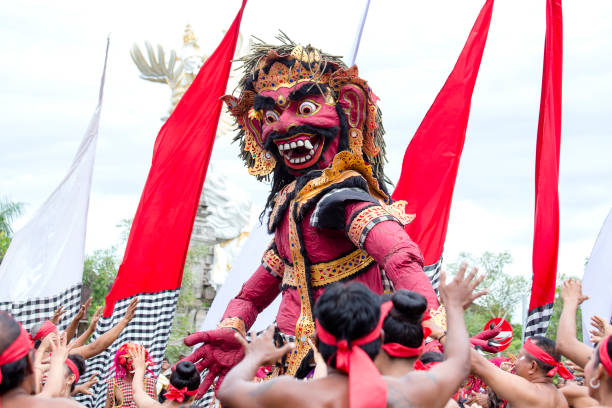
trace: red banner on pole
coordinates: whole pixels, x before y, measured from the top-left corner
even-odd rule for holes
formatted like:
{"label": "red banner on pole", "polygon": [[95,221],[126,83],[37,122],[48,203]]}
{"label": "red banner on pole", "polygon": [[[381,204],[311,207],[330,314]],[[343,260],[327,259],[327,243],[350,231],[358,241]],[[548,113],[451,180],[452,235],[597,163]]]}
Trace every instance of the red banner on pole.
{"label": "red banner on pole", "polygon": [[530,305],[524,337],[545,334],[553,307],[556,284],[559,232],[559,204],[558,191],[562,106],[563,23],[561,0],[547,0],[546,21],[546,31],[541,98],[537,139],[535,182],[535,207],[533,253],[532,259],[533,267],[533,278]]}
{"label": "red banner on pole", "polygon": [[472,96],[487,38],[492,15],[494,0],[487,0],[480,12],[453,70],[426,115],[411,141],[405,153],[400,178],[392,196],[393,200],[407,200],[406,212],[416,214],[415,220],[407,226],[406,230],[421,249],[425,258],[425,265],[435,264],[441,257],[446,235],[453,193],[460,159],[463,148],[470,111]]}
{"label": "red banner on pole", "polygon": [[185,259],[202,188],[211,154],[222,105],[220,98],[225,93],[246,0],[242,0],[242,5],[230,28],[213,54],[207,59],[189,88],[159,132],[154,148],[152,164],[132,226],[123,260],[112,288],[106,298],[104,316],[110,316],[117,301],[140,293],[153,293],[180,288]]}

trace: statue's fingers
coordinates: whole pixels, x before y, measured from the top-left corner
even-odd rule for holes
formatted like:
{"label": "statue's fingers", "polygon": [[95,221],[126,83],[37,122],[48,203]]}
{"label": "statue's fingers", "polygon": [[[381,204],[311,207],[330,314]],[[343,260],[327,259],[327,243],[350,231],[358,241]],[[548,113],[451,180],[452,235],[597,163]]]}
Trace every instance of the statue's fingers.
{"label": "statue's fingers", "polygon": [[199,343],[208,342],[210,339],[210,334],[207,332],[197,332],[199,333],[194,333],[186,337],[185,337],[183,341],[185,345],[190,346],[191,346],[195,345]]}
{"label": "statue's fingers", "polygon": [[196,399],[200,398],[205,394],[212,384],[214,380],[217,375],[217,372],[211,369],[205,377],[201,384],[200,385],[197,392]]}

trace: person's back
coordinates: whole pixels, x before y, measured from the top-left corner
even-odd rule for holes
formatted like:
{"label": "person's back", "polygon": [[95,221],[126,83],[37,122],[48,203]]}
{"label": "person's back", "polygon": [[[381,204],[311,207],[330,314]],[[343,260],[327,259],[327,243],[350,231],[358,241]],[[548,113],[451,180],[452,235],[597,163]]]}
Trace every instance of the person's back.
{"label": "person's back", "polygon": [[392,305],[387,303],[380,306],[379,297],[359,283],[331,285],[318,301],[315,307],[317,346],[322,357],[328,364],[328,376],[310,381],[301,381],[284,375],[261,383],[252,381],[260,366],[273,365],[294,347],[291,343],[277,350],[272,340],[273,334],[272,326],[249,343],[237,332],[236,337],[245,348],[245,358],[229,372],[218,391],[217,396],[223,405],[238,408],[264,407],[268,408],[283,407],[335,408],[358,407],[388,407],[395,408],[411,406],[443,407],[467,375],[469,366],[469,342],[463,321],[463,307],[481,294],[471,294],[479,281],[474,281],[475,272],[464,279],[464,266],[453,282],[447,285],[441,276],[440,290],[447,309],[449,345],[446,349],[447,361],[429,372],[410,373],[410,380],[406,377],[399,379],[381,376],[372,361],[380,350],[382,323]]}
{"label": "person's back", "polygon": [[50,398],[33,395],[35,382],[35,378],[32,367],[32,341],[28,333],[6,312],[0,312],[0,403],[3,408],[50,407],[80,407],[79,403],[63,398]]}

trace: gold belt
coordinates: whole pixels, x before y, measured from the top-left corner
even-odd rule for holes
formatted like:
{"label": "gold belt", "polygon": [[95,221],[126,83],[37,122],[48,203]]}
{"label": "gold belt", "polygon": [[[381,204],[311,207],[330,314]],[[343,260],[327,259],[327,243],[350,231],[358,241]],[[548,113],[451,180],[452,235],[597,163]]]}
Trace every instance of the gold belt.
{"label": "gold belt", "polygon": [[[312,287],[321,287],[344,279],[356,273],[373,262],[373,258],[360,249],[356,250],[342,257],[332,261],[315,264],[310,266],[311,280]],[[285,264],[282,282],[282,286],[288,286],[297,287],[298,285],[294,268],[290,265]]]}

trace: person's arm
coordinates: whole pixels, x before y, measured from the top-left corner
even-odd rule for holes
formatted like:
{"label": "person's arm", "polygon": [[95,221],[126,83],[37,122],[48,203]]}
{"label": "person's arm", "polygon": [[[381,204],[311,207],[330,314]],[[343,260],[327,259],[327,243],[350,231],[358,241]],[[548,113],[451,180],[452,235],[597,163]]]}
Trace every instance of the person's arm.
{"label": "person's arm", "polygon": [[92,297],[89,297],[83,306],[82,305],[77,313],[65,330],[67,342],[70,343],[74,336],[78,327],[80,321],[86,314],[90,306],[92,301]]}
{"label": "person's arm", "polygon": [[62,390],[64,384],[65,362],[71,349],[70,346],[66,346],[66,336],[63,332],[59,337],[55,337],[51,342],[51,350],[52,354],[50,360],[50,366],[47,377],[47,380],[39,395],[46,397],[57,397],[61,396]]}
{"label": "person's arm", "polygon": [[154,408],[161,407],[162,405],[149,396],[146,392],[144,387],[146,364],[146,360],[145,351],[143,346],[139,346],[136,350],[130,352],[130,354],[134,368],[134,373],[132,381],[133,397],[134,401],[139,408]]}
{"label": "person's arm", "polygon": [[579,386],[579,385],[570,383],[560,388],[560,391],[568,402],[568,405],[574,408],[581,408],[594,407],[599,405],[598,401],[590,397],[588,392],[588,388],[584,386]]}
{"label": "person's arm", "polygon": [[118,338],[121,333],[133,318],[138,304],[138,298],[134,298],[130,303],[124,316],[119,323],[91,343],[84,346],[79,347],[72,350],[73,353],[81,355],[85,360],[99,354],[106,349]]}
{"label": "person's arm", "polygon": [[471,349],[471,361],[472,373],[478,376],[501,398],[506,400],[511,404],[526,406],[538,405],[541,395],[537,386],[521,376],[509,373],[499,368],[485,358],[476,351]]}
{"label": "person's arm", "polygon": [[72,343],[74,348],[78,348],[84,345],[88,340],[94,332],[97,326],[100,317],[102,312],[102,305],[96,309],[87,330]]}
{"label": "person's arm", "polygon": [[444,406],[460,386],[469,373],[470,365],[470,343],[464,320],[464,310],[477,298],[484,295],[486,291],[475,292],[476,288],[483,280],[484,276],[476,277],[477,270],[475,267],[466,277],[465,273],[468,266],[462,264],[455,278],[447,285],[445,271],[441,271],[439,290],[442,302],[445,306],[448,325],[444,352],[445,360],[428,371],[424,372],[416,372],[404,377],[406,385],[411,384],[418,389],[418,394],[412,399],[426,406]]}
{"label": "person's arm", "polygon": [[245,356],[242,361],[230,370],[217,392],[217,397],[223,406],[246,408],[255,408],[289,406],[292,400],[291,396],[299,393],[295,386],[295,379],[283,376],[264,382],[256,382],[252,381],[259,367],[266,365],[273,365],[294,347],[294,343],[288,343],[278,349],[274,346],[273,337],[274,329],[271,325],[265,332],[248,343],[244,337],[238,333],[235,334],[236,339],[241,343],[245,350]]}
{"label": "person's arm", "polygon": [[576,317],[578,306],[589,297],[583,295],[581,289],[581,283],[573,279],[564,281],[561,290],[561,297],[563,300],[563,306],[558,325],[556,343],[557,351],[580,366],[584,368],[592,352],[591,348],[577,339],[576,334]]}

